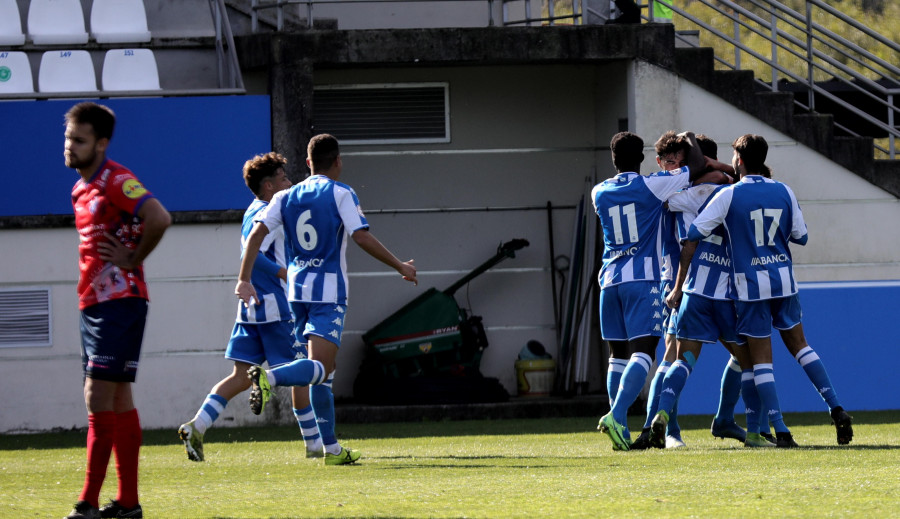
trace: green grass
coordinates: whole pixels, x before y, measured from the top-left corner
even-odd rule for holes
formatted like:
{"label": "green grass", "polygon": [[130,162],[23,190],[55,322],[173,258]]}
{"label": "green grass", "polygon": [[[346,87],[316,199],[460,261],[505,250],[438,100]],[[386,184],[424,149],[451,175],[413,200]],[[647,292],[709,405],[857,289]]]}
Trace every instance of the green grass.
{"label": "green grass", "polygon": [[[729,517],[890,517],[900,509],[900,412],[854,412],[856,437],[850,446],[837,447],[827,413],[789,414],[786,419],[802,448],[794,450],[747,450],[734,441],[714,440],[708,433],[709,417],[681,417],[688,448],[674,451],[612,452],[607,438],[594,430],[596,418],[373,424],[339,426],[344,444],[364,451],[364,460],[356,466],[323,467],[320,460],[307,460],[296,427],[216,429],[207,432],[206,463],[188,462],[174,430],[146,431],[141,456],[141,499],[148,518],[429,517]],[[79,431],[49,434],[0,436],[0,518],[61,517],[70,510],[83,481],[85,433]],[[101,499],[114,498],[115,478],[112,464]],[[639,417],[632,417],[630,426],[638,428]]]}

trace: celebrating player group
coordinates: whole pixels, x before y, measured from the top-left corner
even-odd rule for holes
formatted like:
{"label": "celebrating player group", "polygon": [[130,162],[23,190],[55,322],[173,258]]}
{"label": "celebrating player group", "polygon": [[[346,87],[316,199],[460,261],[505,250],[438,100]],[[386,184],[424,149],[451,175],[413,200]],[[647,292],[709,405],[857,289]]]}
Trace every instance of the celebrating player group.
{"label": "celebrating player group", "polygon": [[[723,373],[719,408],[711,425],[712,435],[740,440],[747,447],[797,447],[781,414],[775,385],[770,338],[773,326],[828,405],[840,445],[853,438],[851,418],[841,406],[821,359],[805,340],[789,242],[805,245],[808,230],[791,188],[774,180],[765,160],[769,146],[759,135],[743,135],[734,141],[732,164],[717,161],[715,141],[692,133],[666,132],[655,145],[660,172],[640,176],[644,144],[639,136],[624,131],[612,137],[611,152],[617,175],[593,187],[592,200],[603,230],[604,250],[599,276],[601,331],[611,350],[607,385],[612,409],[597,426],[611,439],[615,451],[685,446],[677,421],[677,399],[705,344],[721,342],[732,355]],[[250,388],[250,411],[260,415],[277,385],[293,387],[293,409],[306,444],[307,455],[330,466],[356,463],[362,454],[337,442],[332,384],[346,315],[348,284],[346,248],[350,238],[368,254],[395,270],[403,280],[418,283],[414,260],[400,261],[371,232],[354,190],[340,181],[343,165],[337,138],[323,133],[312,138],[306,151],[310,177],[293,186],[285,171],[286,159],[273,151],[246,161],[242,178],[255,197],[243,217],[239,278],[233,294],[239,299],[235,322],[224,356],[235,363],[232,371],[208,392],[194,416],[177,430],[189,460],[204,461],[203,437],[233,397]],[[149,297],[142,266],[172,222],[167,210],[130,170],[106,157],[117,118],[110,108],[85,101],[66,113],[65,161],[80,176],[71,193],[79,238],[79,293],[85,402],[88,413],[87,462],[84,486],[68,519],[144,516],[138,495],[137,478],[142,432],[131,390],[138,368]],[[662,336],[667,348],[653,379],[646,420],[639,436],[632,442],[625,415],[643,387]],[[119,493],[108,503],[100,507],[100,494],[111,455],[115,455]],[[733,409],[742,395],[746,408],[747,431],[736,424]]]}
{"label": "celebrating player group", "polygon": [[[611,411],[599,420],[598,429],[610,438],[614,451],[684,447],[677,421],[677,400],[698,358],[703,344],[721,342],[732,356],[723,373],[719,407],[710,428],[713,436],[735,439],[752,448],[797,446],[781,414],[772,364],[771,335],[773,327],[778,330],[784,342],[828,406],[839,444],[847,444],[853,439],[852,420],[840,403],[823,363],[804,337],[797,283],[794,277],[789,241],[804,246],[809,236],[796,196],[788,186],[772,179],[772,171],[764,164],[769,148],[763,136],[748,134],[734,140],[731,165],[717,161],[715,141],[689,132],[663,134],[654,146],[661,171],[645,176],[638,174],[643,157],[644,140],[629,131],[616,134],[610,144],[617,175],[593,187],[592,200],[603,230],[604,250],[599,277],[601,333],[611,350],[607,382]],[[660,338],[665,335],[666,350],[653,379],[642,433],[632,441],[625,416],[646,382]],[[734,407],[741,396],[746,404],[746,431],[734,421]]]}

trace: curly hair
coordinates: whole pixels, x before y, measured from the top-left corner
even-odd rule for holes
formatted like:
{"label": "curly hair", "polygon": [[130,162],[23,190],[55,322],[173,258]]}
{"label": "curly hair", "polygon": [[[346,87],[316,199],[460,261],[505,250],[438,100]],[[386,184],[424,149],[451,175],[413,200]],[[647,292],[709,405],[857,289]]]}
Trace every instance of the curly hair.
{"label": "curly hair", "polygon": [[245,162],[243,169],[243,177],[246,184],[251,191],[257,196],[262,182],[268,177],[275,175],[279,169],[283,168],[287,163],[287,159],[280,154],[273,151],[265,154],[257,155],[253,158]]}
{"label": "curly hair", "polygon": [[666,155],[676,153],[680,151],[684,151],[686,156],[690,150],[690,141],[671,130],[664,133],[655,143],[655,150],[658,156],[662,157]]}
{"label": "curly hair", "polygon": [[610,143],[610,147],[614,165],[618,171],[630,171],[639,167],[644,158],[643,153],[643,148],[644,144],[642,138],[635,134],[630,132],[621,132],[614,135]]}

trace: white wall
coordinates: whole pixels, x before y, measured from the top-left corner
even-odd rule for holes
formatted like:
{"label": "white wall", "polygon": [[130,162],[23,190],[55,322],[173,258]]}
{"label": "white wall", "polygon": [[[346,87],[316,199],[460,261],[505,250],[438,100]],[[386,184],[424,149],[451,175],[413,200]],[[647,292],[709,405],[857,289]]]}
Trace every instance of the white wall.
{"label": "white wall", "polygon": [[[512,395],[516,391],[513,364],[518,351],[530,339],[538,339],[555,353],[546,212],[529,206],[572,205],[591,188],[584,178],[612,174],[607,146],[620,120],[629,117],[631,128],[647,140],[646,172],[652,171],[652,142],[666,129],[689,129],[708,134],[719,142],[721,159],[728,160],[731,140],[747,131],[765,135],[771,146],[768,163],[797,193],[810,229],[810,245],[796,249],[797,271],[801,281],[900,279],[899,205],[897,199],[698,88],[650,65],[617,63],[600,66],[499,67],[334,71],[315,75],[326,83],[445,80],[451,82],[452,142],[446,145],[345,147],[345,180],[357,189],[375,234],[402,258],[415,258],[420,270],[420,286],[413,287],[351,245],[348,254],[351,274],[351,301],[335,387],[337,398],[349,396],[363,349],[360,335],[429,287],[445,288],[491,256],[500,242],[515,238],[527,238],[532,245],[457,292],[457,301],[483,317],[491,343],[480,366],[485,375],[499,378]],[[145,427],[173,427],[191,418],[210,388],[232,368],[221,356],[231,329],[236,302],[232,292],[238,265],[239,225],[174,225],[146,264],[152,302],[135,394]],[[75,295],[77,233],[72,229],[0,230],[0,287],[52,286],[53,347],[0,349],[0,393],[7,397],[0,413],[0,432],[87,425],[82,398],[77,305]],[[573,210],[554,211],[555,254],[569,254]],[[260,423],[264,420],[247,413],[246,398],[238,397],[227,409],[219,425]],[[461,207],[485,208],[481,211],[396,213],[391,211]],[[279,406],[267,412],[269,421],[291,422],[290,410]],[[596,366],[603,362],[596,347],[589,360]],[[566,84],[566,96],[554,95]],[[497,211],[510,205],[519,210]]]}

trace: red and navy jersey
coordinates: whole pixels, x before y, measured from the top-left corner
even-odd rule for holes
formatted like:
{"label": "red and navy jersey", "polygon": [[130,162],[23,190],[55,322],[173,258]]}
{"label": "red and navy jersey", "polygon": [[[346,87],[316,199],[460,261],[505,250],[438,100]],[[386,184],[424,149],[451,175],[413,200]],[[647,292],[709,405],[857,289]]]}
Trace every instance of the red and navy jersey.
{"label": "red and navy jersey", "polygon": [[136,216],[143,203],[154,197],[127,168],[107,158],[89,181],[79,180],[73,188],[72,197],[76,227],[80,235],[79,252],[79,264],[80,276],[77,288],[80,309],[109,300],[132,297],[149,299],[142,266],[129,270],[124,270],[100,258],[98,244],[107,241],[104,233],[112,234],[128,248],[135,249],[143,232],[143,221]]}

